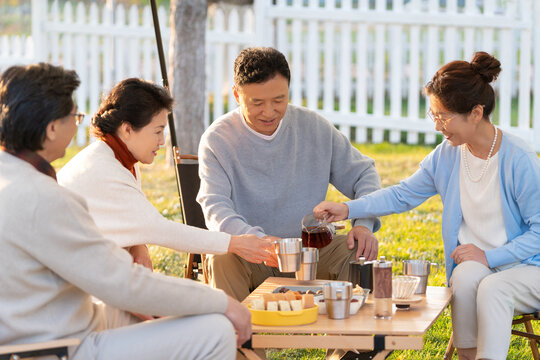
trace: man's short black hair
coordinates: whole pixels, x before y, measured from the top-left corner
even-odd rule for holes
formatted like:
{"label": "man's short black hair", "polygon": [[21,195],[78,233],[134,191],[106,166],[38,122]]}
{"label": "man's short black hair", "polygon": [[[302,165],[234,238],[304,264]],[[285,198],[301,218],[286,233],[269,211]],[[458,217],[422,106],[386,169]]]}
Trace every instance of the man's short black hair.
{"label": "man's short black hair", "polygon": [[19,151],[24,150],[37,151],[43,149],[42,145],[46,135],[46,126],[53,121],[65,117],[70,114],[73,108],[73,93],[80,83],[79,78],[75,71],[66,70],[61,67],[43,63],[25,66],[13,66],[7,69],[0,77],[0,144],[10,151]]}
{"label": "man's short black hair", "polygon": [[235,60],[234,65],[234,79],[235,85],[240,86],[252,83],[260,83],[268,81],[278,74],[286,78],[290,85],[290,68],[284,55],[276,49],[267,47],[255,47],[242,50]]}

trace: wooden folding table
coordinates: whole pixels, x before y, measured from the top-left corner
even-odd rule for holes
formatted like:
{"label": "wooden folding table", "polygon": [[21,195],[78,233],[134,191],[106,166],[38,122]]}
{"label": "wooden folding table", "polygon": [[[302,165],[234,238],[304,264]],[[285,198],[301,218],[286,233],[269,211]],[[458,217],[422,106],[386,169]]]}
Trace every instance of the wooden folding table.
{"label": "wooden folding table", "polygon": [[[392,319],[387,320],[375,319],[372,295],[369,296],[365,304],[357,313],[344,320],[337,320],[329,319],[327,315],[318,315],[317,321],[311,324],[292,326],[267,326],[253,325],[253,335],[251,343],[252,348],[319,348],[369,350],[377,352],[373,359],[384,359],[392,350],[423,349],[423,336],[436,320],[447,306],[451,298],[451,289],[444,287],[428,287],[420,302],[411,305],[410,310],[397,310],[394,306]],[[270,277],[245,299],[243,303],[248,305],[253,297],[258,297],[265,293],[269,293],[279,286],[321,286],[328,280],[300,281],[289,278]],[[260,359],[253,351],[243,350],[248,359]]]}

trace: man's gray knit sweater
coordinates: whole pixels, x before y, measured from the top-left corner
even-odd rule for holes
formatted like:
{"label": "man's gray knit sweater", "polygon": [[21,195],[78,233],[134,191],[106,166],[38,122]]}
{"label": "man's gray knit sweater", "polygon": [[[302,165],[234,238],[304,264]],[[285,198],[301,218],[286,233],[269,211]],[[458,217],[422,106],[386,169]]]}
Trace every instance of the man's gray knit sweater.
{"label": "man's gray knit sweater", "polygon": [[[234,234],[252,233],[259,236],[270,235],[281,237],[299,237],[301,233],[301,220],[304,215],[311,213],[315,205],[324,200],[330,183],[351,200],[380,189],[380,181],[372,159],[363,155],[350,144],[349,140],[329,122],[317,113],[301,107],[289,104],[281,126],[273,140],[266,140],[249,131],[246,127],[239,108],[217,119],[203,134],[199,148],[201,186],[197,199],[202,206],[209,229]],[[375,219],[356,219],[354,225],[363,225],[375,232],[380,228],[380,220]]]}

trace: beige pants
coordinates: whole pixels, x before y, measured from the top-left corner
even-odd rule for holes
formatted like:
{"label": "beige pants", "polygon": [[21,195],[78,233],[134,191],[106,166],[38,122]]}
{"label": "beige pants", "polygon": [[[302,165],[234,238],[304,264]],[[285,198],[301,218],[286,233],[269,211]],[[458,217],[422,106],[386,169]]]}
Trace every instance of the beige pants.
{"label": "beige pants", "polygon": [[[282,273],[276,268],[269,267],[263,264],[255,264],[247,261],[234,254],[226,254],[224,255],[211,255],[206,257],[205,264],[206,271],[209,279],[209,283],[212,287],[222,289],[229,295],[241,301],[246,298],[249,294],[267,278],[272,276],[283,277],[294,277],[295,273]],[[350,251],[347,246],[347,235],[336,235],[331,243],[327,246],[321,249],[319,253],[319,261],[317,269],[317,279],[342,280],[347,280],[349,272],[349,261],[355,260],[356,248]]]}
{"label": "beige pants", "polygon": [[106,306],[103,310],[106,329],[90,333],[82,342],[70,359],[75,360],[107,360],[111,359],[122,360],[175,359],[179,360],[196,359],[236,359],[236,336],[231,322],[222,314],[212,314],[184,317],[168,317],[150,321],[141,322],[126,312]]}
{"label": "beige pants", "polygon": [[514,315],[533,312],[540,309],[540,267],[520,264],[504,270],[493,270],[475,261],[467,261],[460,264],[454,269],[450,282],[453,291],[452,308],[452,323],[454,334],[454,345],[458,348],[477,348],[477,359],[506,359],[510,343],[511,333],[511,323]]}

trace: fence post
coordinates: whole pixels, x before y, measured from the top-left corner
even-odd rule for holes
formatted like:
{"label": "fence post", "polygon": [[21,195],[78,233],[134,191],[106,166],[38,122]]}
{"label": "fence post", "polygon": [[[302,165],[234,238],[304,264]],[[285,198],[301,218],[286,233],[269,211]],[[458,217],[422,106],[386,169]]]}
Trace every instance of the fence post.
{"label": "fence post", "polygon": [[254,0],[254,4],[255,32],[255,38],[256,46],[273,46],[273,41],[274,31],[271,23],[266,15],[265,10],[268,0]]}
{"label": "fence post", "polygon": [[44,47],[46,39],[45,34],[45,22],[47,19],[47,1],[39,0],[32,0],[31,5],[31,19],[33,50],[33,62],[46,61],[46,57],[44,51]]}
{"label": "fence post", "polygon": [[534,60],[534,90],[533,105],[532,142],[535,151],[540,152],[540,1],[534,1],[534,6],[532,20],[533,24],[534,54],[533,58]]}

